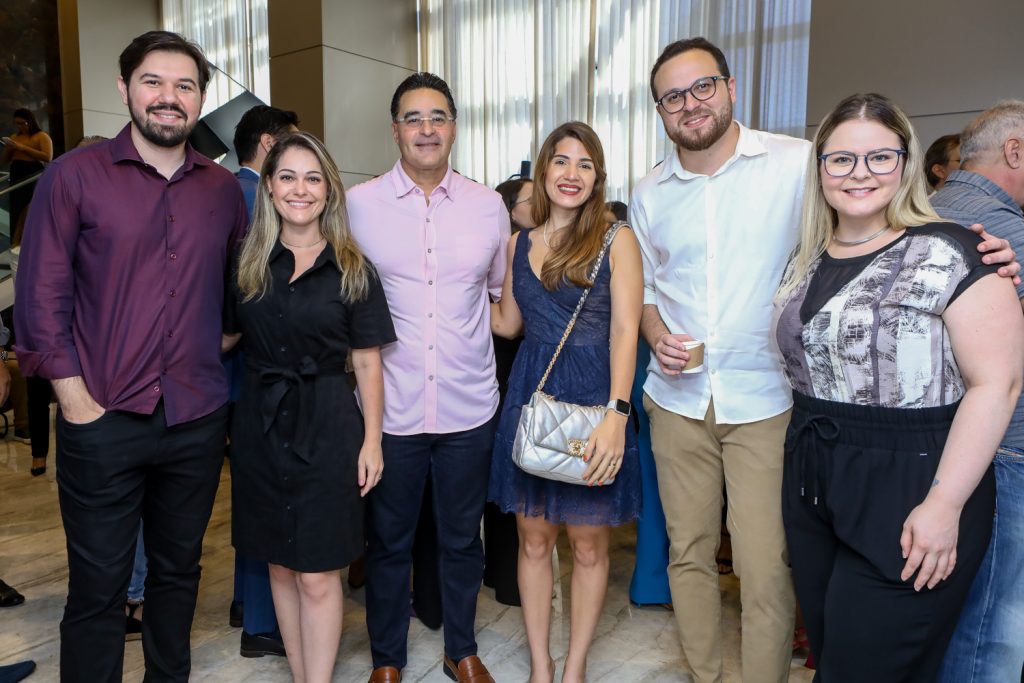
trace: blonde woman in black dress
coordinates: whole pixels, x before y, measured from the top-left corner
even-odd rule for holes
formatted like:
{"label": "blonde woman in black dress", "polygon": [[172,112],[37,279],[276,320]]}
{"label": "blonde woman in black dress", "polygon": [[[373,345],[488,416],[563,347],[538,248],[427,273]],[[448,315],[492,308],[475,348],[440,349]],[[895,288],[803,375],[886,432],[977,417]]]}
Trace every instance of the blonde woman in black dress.
{"label": "blonde woman in black dress", "polygon": [[[300,132],[278,141],[264,162],[252,226],[244,242],[225,317],[226,347],[241,337],[245,344],[247,370],[232,424],[233,544],[243,556],[268,562],[274,604],[293,678],[300,683],[326,683],[331,677],[341,633],[343,598],[340,571],[363,553],[363,497],[379,482],[383,472],[381,445],[383,386],[380,347],[396,339],[381,283],[349,233],[340,173],[320,141]],[[359,404],[345,376],[346,357],[350,350],[358,387]]]}

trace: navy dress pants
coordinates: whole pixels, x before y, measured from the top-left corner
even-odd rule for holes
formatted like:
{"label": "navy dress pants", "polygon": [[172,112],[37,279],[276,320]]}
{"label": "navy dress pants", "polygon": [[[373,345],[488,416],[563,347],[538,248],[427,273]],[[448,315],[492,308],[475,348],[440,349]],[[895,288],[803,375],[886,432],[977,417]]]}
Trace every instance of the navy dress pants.
{"label": "navy dress pants", "polygon": [[432,490],[437,537],[445,654],[456,661],[477,652],[474,630],[477,597],[480,589],[483,569],[483,554],[480,527],[488,485],[490,452],[496,421],[494,417],[477,428],[454,433],[399,436],[384,434],[382,442],[385,466],[383,479],[368,496],[367,621],[374,667],[393,666],[401,670],[406,665],[409,622],[409,591],[414,541],[428,475]]}

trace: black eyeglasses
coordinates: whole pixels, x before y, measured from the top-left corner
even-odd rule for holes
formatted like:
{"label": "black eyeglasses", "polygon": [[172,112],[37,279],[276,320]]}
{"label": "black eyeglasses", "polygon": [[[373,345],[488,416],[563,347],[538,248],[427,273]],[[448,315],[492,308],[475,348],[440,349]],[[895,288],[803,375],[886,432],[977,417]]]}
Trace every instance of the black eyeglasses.
{"label": "black eyeglasses", "polygon": [[679,90],[672,90],[666,93],[659,99],[655,100],[657,106],[661,107],[666,113],[676,113],[684,109],[686,96],[689,93],[696,101],[705,101],[713,97],[716,93],[718,80],[729,80],[724,76],[709,76],[700,78],[693,82],[690,87]]}
{"label": "black eyeglasses", "polygon": [[819,155],[818,159],[822,162],[825,172],[832,177],[845,177],[851,174],[856,166],[858,159],[864,159],[868,171],[875,175],[887,175],[898,169],[900,157],[906,155],[907,151],[903,149],[882,148],[860,155],[845,151],[838,151]]}

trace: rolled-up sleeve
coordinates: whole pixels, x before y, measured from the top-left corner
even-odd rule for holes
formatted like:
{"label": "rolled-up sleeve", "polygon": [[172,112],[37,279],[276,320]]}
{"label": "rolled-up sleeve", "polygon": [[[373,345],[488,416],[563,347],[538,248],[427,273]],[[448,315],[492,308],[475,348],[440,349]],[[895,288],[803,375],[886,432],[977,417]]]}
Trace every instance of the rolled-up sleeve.
{"label": "rolled-up sleeve", "polygon": [[64,173],[61,163],[53,163],[41,179],[35,191],[28,215],[18,268],[14,323],[17,341],[15,348],[22,374],[57,379],[82,375],[82,368],[72,334],[72,314],[74,305],[75,285],[73,266],[80,227],[76,182]]}

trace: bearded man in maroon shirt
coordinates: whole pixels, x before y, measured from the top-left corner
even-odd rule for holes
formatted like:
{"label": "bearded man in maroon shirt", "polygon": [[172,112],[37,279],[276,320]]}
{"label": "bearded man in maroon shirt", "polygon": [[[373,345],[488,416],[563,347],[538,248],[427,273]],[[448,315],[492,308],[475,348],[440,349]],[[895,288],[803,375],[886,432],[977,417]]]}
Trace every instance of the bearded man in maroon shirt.
{"label": "bearded man in maroon shirt", "polygon": [[156,30],[138,37],[121,53],[117,85],[132,119],[116,138],[66,154],[53,162],[40,181],[28,218],[21,256],[15,316],[19,362],[24,373],[50,379],[57,395],[57,480],[69,562],[69,593],[61,628],[61,682],[113,683],[122,679],[125,600],[140,519],[144,521],[149,572],[146,589],[146,625],[142,632],[147,681],[187,681],[190,670],[190,633],[199,581],[201,546],[217,487],[224,451],[228,382],[218,356],[226,263],[246,227],[246,208],[233,174],[193,150],[186,140],[198,120],[211,70],[200,48],[175,34]]}

